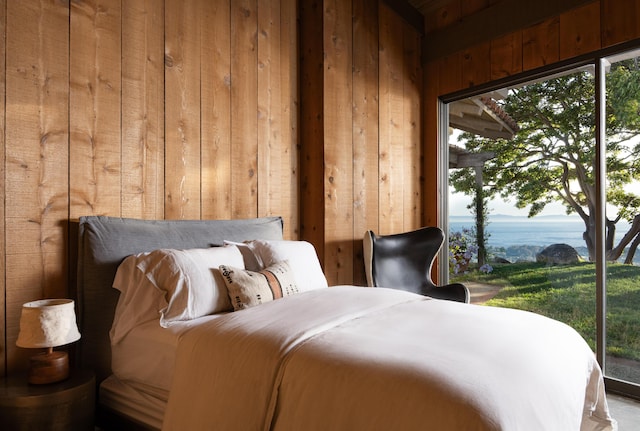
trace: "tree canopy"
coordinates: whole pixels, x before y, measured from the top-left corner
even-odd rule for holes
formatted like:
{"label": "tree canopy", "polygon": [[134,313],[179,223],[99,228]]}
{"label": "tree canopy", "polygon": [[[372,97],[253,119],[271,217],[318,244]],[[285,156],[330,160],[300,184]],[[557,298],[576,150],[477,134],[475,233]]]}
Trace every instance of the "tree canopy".
{"label": "tree canopy", "polygon": [[[596,93],[595,80],[591,70],[582,70],[510,90],[508,96],[497,103],[517,122],[519,129],[512,139],[490,139],[464,132],[460,137],[469,153],[493,151],[496,157],[485,163],[483,170],[484,185],[483,192],[486,198],[499,196],[505,199],[514,199],[516,208],[527,208],[529,217],[537,216],[550,202],[560,202],[565,206],[567,214],[577,214],[585,223],[584,239],[591,259],[595,258],[595,224],[596,204],[595,173],[596,151]],[[606,76],[606,141],[607,259],[617,260],[631,241],[633,251],[637,245],[633,239],[640,241],[640,197],[631,186],[640,179],[640,139],[636,139],[640,133],[640,69],[637,58],[612,64]],[[473,196],[475,192],[475,178],[472,169],[460,169],[451,172],[450,181],[455,190]],[[614,246],[616,225],[621,219],[632,223],[631,230]]]}

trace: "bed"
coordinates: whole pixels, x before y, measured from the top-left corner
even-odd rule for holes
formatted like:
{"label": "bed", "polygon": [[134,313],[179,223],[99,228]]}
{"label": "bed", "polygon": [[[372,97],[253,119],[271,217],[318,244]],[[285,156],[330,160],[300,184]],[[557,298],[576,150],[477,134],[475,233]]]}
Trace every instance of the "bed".
{"label": "bed", "polygon": [[[240,220],[182,221],[150,221],[94,216],[80,218],[77,283],[78,316],[82,337],[78,355],[82,366],[95,370],[99,387],[98,410],[114,413],[142,429],[342,430],[436,429],[441,430],[616,430],[616,424],[608,412],[601,370],[587,344],[571,327],[531,313],[437,300],[396,289],[353,286],[327,286],[313,248],[307,242],[282,240],[282,218],[274,217]],[[171,290],[163,290],[163,280],[170,280]]]}

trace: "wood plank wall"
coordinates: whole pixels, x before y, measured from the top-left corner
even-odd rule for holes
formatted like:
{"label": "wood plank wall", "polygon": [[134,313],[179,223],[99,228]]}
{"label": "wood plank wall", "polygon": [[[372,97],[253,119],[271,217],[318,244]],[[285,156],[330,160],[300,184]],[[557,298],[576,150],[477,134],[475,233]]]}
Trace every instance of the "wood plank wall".
{"label": "wood plank wall", "polygon": [[[439,197],[438,177],[436,162],[440,154],[437,142],[438,98],[444,95],[543,67],[548,66],[625,42],[640,39],[640,0],[598,0],[574,9],[563,11],[527,28],[519,29],[487,41],[482,41],[434,60],[425,65],[425,130],[425,187],[424,191],[426,212],[425,219],[428,223],[438,224],[438,207],[442,201]],[[473,14],[497,2],[490,0],[454,0],[443,6],[425,18],[426,27],[435,32],[442,31],[451,25],[465,19],[473,19]]]}
{"label": "wood plank wall", "polygon": [[382,2],[376,10],[367,0],[303,0],[301,4],[301,135],[302,212],[301,237],[315,244],[330,284],[366,284],[362,254],[362,238],[366,230],[373,229],[376,233],[389,234],[417,228],[422,222],[421,166],[422,68],[420,61],[420,35]]}
{"label": "wood plank wall", "polygon": [[[0,43],[0,148],[3,148],[0,152],[0,202],[5,202],[6,198],[5,185],[5,175],[6,171],[5,164],[6,130],[5,126],[6,120],[6,25],[6,0],[0,0]],[[5,373],[6,357],[6,321],[6,265],[5,250],[6,238],[5,205],[0,203],[0,275],[0,317],[3,327],[0,337],[0,373]]]}
{"label": "wood plank wall", "polygon": [[297,239],[299,229],[298,158],[297,0],[73,0],[41,1],[29,0],[0,0],[0,172],[1,191],[5,204],[0,206],[0,307],[0,374],[21,367],[32,352],[15,347],[21,303],[40,298],[68,296],[69,256],[76,245],[69,242],[69,221],[84,215],[104,215],[151,219],[202,219],[283,215],[286,238]]}
{"label": "wood plank wall", "polygon": [[[207,219],[283,215],[286,239],[309,238],[317,248],[330,282],[364,284],[361,240],[366,228],[385,233],[419,226],[421,213],[420,167],[421,103],[420,38],[414,30],[384,5],[366,0],[140,0],[0,0],[0,184],[5,204],[0,206],[0,375],[23,367],[31,352],[15,347],[21,304],[34,299],[68,296],[69,268],[76,245],[70,238],[69,222],[83,215],[103,215],[150,219]],[[300,63],[305,57],[313,73],[305,73]]]}
{"label": "wood plank wall", "polygon": [[63,2],[34,2],[6,1],[6,68],[4,167],[5,212],[4,217],[5,231],[3,249],[5,254],[6,342],[4,352],[10,361],[19,350],[14,347],[21,304],[28,300],[59,295],[66,292],[67,276],[67,246],[66,235],[69,210],[69,84],[69,6]]}

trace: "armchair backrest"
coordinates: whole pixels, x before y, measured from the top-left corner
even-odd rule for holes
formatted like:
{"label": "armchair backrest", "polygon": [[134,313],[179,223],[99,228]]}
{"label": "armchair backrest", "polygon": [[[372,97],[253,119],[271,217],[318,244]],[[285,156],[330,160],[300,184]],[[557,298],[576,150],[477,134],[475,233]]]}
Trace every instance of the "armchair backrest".
{"label": "armchair backrest", "polygon": [[444,232],[437,227],[427,227],[403,233],[382,236],[378,236],[372,231],[366,232],[364,238],[364,247],[365,267],[368,285],[372,287],[391,287],[420,293],[434,286],[431,276],[431,269],[434,261],[445,240]]}

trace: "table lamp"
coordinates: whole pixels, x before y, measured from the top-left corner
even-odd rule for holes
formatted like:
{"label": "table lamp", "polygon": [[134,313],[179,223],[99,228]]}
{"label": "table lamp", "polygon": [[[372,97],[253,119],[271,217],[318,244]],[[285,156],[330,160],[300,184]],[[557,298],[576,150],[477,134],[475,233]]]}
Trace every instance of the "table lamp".
{"label": "table lamp", "polygon": [[46,352],[39,353],[31,357],[28,378],[30,384],[45,384],[57,382],[66,379],[69,375],[69,363],[67,351],[53,351],[53,348],[71,343],[81,338],[77,326],[73,300],[67,299],[45,299],[30,302],[23,304],[20,321],[20,329],[16,345],[25,348],[48,348]]}

